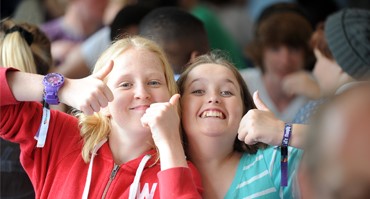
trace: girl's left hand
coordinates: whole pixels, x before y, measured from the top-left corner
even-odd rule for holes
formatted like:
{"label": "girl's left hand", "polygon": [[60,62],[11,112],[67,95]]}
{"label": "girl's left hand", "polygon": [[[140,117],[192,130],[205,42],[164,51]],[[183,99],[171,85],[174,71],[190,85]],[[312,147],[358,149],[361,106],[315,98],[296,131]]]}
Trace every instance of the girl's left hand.
{"label": "girl's left hand", "polygon": [[240,123],[238,131],[238,139],[245,142],[246,144],[251,145],[258,143],[256,142],[261,142],[269,145],[273,145],[277,146],[281,144],[282,139],[284,130],[284,122],[275,117],[275,116],[260,99],[257,90],[253,95],[253,99],[257,109],[252,109],[248,111],[246,115],[244,115]]}
{"label": "girl's left hand", "polygon": [[150,128],[154,142],[159,151],[160,158],[161,164],[161,170],[165,170],[170,168],[179,167],[188,167],[184,151],[181,140],[180,131],[180,120],[179,115],[177,111],[180,95],[175,93],[168,102],[156,103],[151,104],[142,117],[141,122],[144,127]]}
{"label": "girl's left hand", "polygon": [[179,94],[174,94],[168,102],[156,103],[151,104],[142,117],[141,122],[144,127],[149,127],[151,130],[153,139],[157,146],[163,144],[168,144],[172,142],[176,142],[180,140],[179,126],[180,122],[179,113],[178,115],[177,108],[180,96]]}

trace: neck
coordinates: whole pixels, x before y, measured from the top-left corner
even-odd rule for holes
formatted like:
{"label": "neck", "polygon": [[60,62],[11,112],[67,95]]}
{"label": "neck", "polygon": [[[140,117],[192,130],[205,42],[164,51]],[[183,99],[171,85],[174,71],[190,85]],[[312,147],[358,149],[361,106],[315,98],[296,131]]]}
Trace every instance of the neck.
{"label": "neck", "polygon": [[233,150],[234,138],[216,137],[202,137],[205,139],[189,139],[189,151],[191,160],[195,165],[199,171],[201,175],[202,179],[202,183],[204,188],[203,198],[223,198],[227,192],[232,182],[236,172],[237,168],[239,162],[242,154]]}
{"label": "neck", "polygon": [[190,157],[194,162],[199,163],[204,163],[219,162],[221,163],[223,159],[227,159],[233,152],[233,145],[234,139],[228,138],[227,140],[223,137],[209,137],[205,135],[203,135],[202,139],[196,138],[198,139],[193,139],[189,138],[189,151]]}
{"label": "neck", "polygon": [[115,130],[112,126],[112,130],[108,137],[109,144],[113,157],[115,163],[120,165],[136,158],[151,149],[155,147],[150,133],[143,132],[135,133],[130,132],[126,132],[123,130],[119,130],[121,131]]}

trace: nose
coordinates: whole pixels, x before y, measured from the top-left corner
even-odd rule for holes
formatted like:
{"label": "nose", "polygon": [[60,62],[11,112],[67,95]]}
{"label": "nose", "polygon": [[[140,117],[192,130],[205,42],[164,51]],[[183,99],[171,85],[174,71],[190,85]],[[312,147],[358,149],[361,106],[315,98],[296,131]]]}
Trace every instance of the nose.
{"label": "nose", "polygon": [[280,51],[280,61],[285,64],[291,63],[290,62],[291,54],[290,50],[286,47],[283,47]]}
{"label": "nose", "polygon": [[208,103],[214,103],[219,104],[220,102],[219,97],[216,95],[211,95],[210,97],[209,95]]}
{"label": "nose", "polygon": [[149,99],[151,96],[146,87],[142,85],[137,85],[135,88],[134,98],[137,99]]}

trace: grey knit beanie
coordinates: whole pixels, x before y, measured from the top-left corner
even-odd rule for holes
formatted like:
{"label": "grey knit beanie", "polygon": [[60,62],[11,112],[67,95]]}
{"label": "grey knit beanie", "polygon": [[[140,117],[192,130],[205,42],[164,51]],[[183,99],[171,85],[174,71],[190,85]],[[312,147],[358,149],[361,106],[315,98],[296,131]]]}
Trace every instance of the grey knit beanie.
{"label": "grey knit beanie", "polygon": [[329,16],[325,24],[325,36],[330,50],[338,64],[347,74],[357,80],[370,77],[370,10],[358,9],[344,9]]}

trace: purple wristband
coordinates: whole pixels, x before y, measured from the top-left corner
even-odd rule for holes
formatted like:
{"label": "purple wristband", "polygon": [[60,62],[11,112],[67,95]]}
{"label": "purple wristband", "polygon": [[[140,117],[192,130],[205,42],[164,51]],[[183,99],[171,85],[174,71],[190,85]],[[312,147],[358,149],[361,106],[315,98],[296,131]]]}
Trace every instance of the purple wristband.
{"label": "purple wristband", "polygon": [[284,134],[283,133],[282,146],[283,146],[287,147],[289,143],[290,138],[292,130],[292,124],[290,123],[285,123]]}
{"label": "purple wristband", "polygon": [[281,150],[281,186],[287,186],[288,182],[288,146],[291,135],[292,129],[292,124],[290,123],[285,123],[284,133],[283,136]]}

